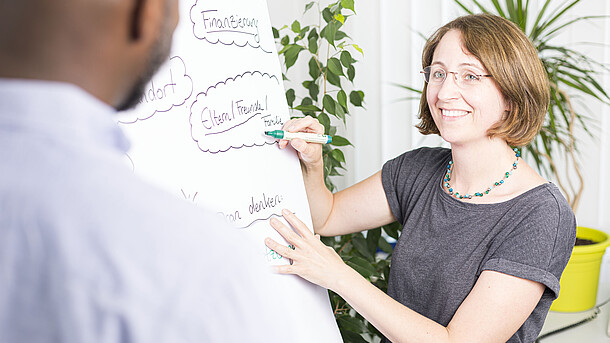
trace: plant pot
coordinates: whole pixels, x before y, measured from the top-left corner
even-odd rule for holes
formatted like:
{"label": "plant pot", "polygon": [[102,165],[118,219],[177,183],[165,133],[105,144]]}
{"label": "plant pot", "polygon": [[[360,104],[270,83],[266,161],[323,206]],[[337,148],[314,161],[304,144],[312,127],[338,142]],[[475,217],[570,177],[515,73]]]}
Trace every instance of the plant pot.
{"label": "plant pot", "polygon": [[601,263],[606,247],[610,245],[610,240],[609,235],[601,231],[585,227],[577,227],[577,238],[591,240],[594,244],[574,246],[572,254],[560,280],[560,291],[559,296],[553,303],[550,308],[551,311],[562,312],[578,312],[587,310],[595,307],[599,280],[599,276]]}

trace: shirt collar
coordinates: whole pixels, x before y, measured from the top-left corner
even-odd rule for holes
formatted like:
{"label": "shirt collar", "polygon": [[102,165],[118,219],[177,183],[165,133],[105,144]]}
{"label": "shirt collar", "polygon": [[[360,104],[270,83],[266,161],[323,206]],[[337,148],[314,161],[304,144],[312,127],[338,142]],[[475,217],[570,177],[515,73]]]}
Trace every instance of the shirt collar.
{"label": "shirt collar", "polygon": [[48,81],[17,79],[6,79],[0,78],[0,129],[24,129],[37,132],[46,136],[50,135],[62,140],[73,144],[85,143],[101,145],[120,150],[124,154],[129,148],[129,141],[118,126],[115,116],[116,112],[113,108],[76,86],[68,83]]}

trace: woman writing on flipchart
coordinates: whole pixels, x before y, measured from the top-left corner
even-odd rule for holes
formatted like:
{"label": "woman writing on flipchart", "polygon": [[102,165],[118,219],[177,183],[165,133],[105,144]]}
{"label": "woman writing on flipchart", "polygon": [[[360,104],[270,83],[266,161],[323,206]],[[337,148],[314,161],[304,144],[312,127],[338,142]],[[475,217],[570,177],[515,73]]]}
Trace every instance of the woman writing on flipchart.
{"label": "woman writing on flipchart", "polygon": [[[439,134],[452,148],[421,148],[409,151],[385,163],[382,170],[361,182],[335,194],[326,189],[323,178],[322,150],[319,144],[293,139],[290,143],[299,153],[316,235],[329,236],[342,235],[379,227],[397,220],[404,226],[394,251],[387,295],[344,263],[334,250],[326,246],[297,218],[288,211],[283,212],[292,229],[273,219],[270,224],[296,249],[289,249],[267,238],[266,245],[293,261],[293,265],[276,266],[277,272],[298,275],[340,295],[392,342],[533,342],[539,333],[551,303],[558,295],[560,277],[573,247],[576,229],[574,214],[556,186],[544,179],[521,158],[518,147],[528,144],[540,130],[549,104],[548,82],[545,71],[531,42],[513,23],[496,16],[484,14],[460,17],[440,28],[427,41],[422,54],[424,87],[420,104],[419,130],[424,134]],[[310,116],[286,122],[285,131],[323,133],[324,127]],[[289,142],[283,139],[279,144],[283,149]]]}

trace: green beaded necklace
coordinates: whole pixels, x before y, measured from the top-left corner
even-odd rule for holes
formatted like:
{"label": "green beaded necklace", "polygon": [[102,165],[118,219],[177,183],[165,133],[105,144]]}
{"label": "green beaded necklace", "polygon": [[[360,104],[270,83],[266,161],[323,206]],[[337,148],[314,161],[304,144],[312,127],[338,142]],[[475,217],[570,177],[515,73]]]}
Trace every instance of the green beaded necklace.
{"label": "green beaded necklace", "polygon": [[468,194],[462,195],[454,191],[449,182],[451,180],[451,176],[453,161],[449,161],[447,167],[447,171],[444,180],[444,187],[447,188],[449,194],[455,198],[460,200],[465,199],[472,199],[473,196],[477,197],[481,197],[487,194],[494,188],[504,184],[504,180],[514,173],[512,172],[517,169],[518,162],[520,157],[520,153],[517,148],[512,149],[515,153],[516,159],[513,165],[511,170],[506,172],[503,179],[497,182],[496,182],[485,191],[483,192],[477,192],[473,195]]}

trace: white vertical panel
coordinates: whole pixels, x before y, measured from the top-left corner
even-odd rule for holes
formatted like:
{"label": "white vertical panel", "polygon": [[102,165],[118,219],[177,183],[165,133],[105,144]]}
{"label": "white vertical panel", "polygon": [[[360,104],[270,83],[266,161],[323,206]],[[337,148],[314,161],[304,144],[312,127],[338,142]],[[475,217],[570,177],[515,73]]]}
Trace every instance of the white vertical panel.
{"label": "white vertical panel", "polygon": [[[598,186],[600,190],[598,199],[597,208],[598,213],[597,218],[597,227],[609,233],[610,233],[610,181],[608,181],[610,168],[610,105],[604,105],[602,111],[601,129],[600,140],[600,144],[601,148],[599,157],[601,161],[600,166],[600,176]],[[600,34],[604,36],[603,43],[604,41],[603,63],[610,67],[610,19],[605,19]],[[603,83],[605,91],[610,93],[610,73],[606,72],[603,76]],[[610,16],[610,1],[602,1],[605,3],[604,14]]]}
{"label": "white vertical panel", "polygon": [[289,1],[275,0],[267,0],[268,7],[272,26],[278,28],[282,27],[284,25],[289,25],[296,19],[300,19],[304,9],[305,5],[305,0],[293,0]]}
{"label": "white vertical panel", "polygon": [[405,98],[412,95],[396,85],[410,85],[409,76],[417,66],[410,52],[410,42],[412,38],[410,33],[411,2],[402,0],[381,1],[381,44],[380,57],[382,78],[380,86],[381,92],[381,117],[382,123],[381,150],[381,163],[411,148],[410,139],[410,127],[412,126],[410,104]]}
{"label": "white vertical panel", "polygon": [[351,140],[356,148],[350,149],[353,154],[353,162],[347,162],[348,170],[347,177],[350,184],[360,181],[374,173],[379,169],[382,162],[381,153],[381,122],[380,118],[381,108],[381,69],[380,64],[381,54],[380,7],[380,1],[357,1],[356,6],[357,16],[350,19],[346,28],[355,42],[364,50],[364,56],[360,56],[356,69],[355,89],[364,91],[366,111],[359,108],[353,111],[351,119],[348,123],[348,131],[353,133]]}
{"label": "white vertical panel", "polygon": [[[595,228],[610,232],[609,224],[610,220],[610,206],[607,195],[609,186],[606,180],[610,151],[608,147],[609,135],[608,124],[610,115],[608,106],[590,98],[586,98],[579,101],[576,98],[574,104],[577,110],[591,116],[590,126],[596,138],[591,139],[584,133],[580,133],[576,136],[580,139],[580,151],[579,156],[583,174],[585,188],[579,205],[576,211],[578,224]],[[598,61],[608,63],[608,47],[602,47],[603,43],[609,44],[608,29],[608,20],[594,19],[574,24],[564,35],[557,38],[556,42],[577,50]],[[592,15],[610,14],[607,2],[597,1],[586,1],[580,3],[572,9],[572,17]],[[610,83],[607,73],[598,75],[598,79],[606,90],[610,89]]]}
{"label": "white vertical panel", "polygon": [[[427,38],[439,28],[462,13],[457,10],[458,7],[453,0],[441,0],[431,2],[417,1],[413,1],[412,11],[413,42],[411,52],[416,63],[417,68],[412,76],[412,85],[417,85],[423,88],[423,82],[419,72],[422,68],[421,63],[421,55]],[[443,144],[443,140],[438,135],[421,135],[418,130],[412,126],[411,130],[412,134],[411,140],[413,148],[424,146],[438,146]],[[411,115],[413,119],[413,125],[419,122],[417,118],[419,109],[419,101],[414,101],[412,105],[413,111]]]}
{"label": "white vertical panel", "polygon": [[[610,183],[608,180],[608,171],[610,167],[610,105],[604,105],[601,114],[601,119],[600,126],[601,130],[600,139],[600,175],[598,187],[600,191],[598,196],[596,209],[597,213],[597,219],[595,228],[602,230],[610,234]],[[610,66],[610,20],[605,20],[602,26],[601,34],[603,35],[604,48],[603,49],[603,62]],[[600,284],[610,283],[610,253],[606,253],[603,258],[600,273]],[[603,86],[606,91],[610,93],[610,73],[606,72],[603,76]],[[610,2],[604,0],[605,6],[603,14],[610,15]],[[603,299],[607,296],[602,294],[602,290],[600,286],[597,299]]]}
{"label": "white vertical panel", "polygon": [[[580,156],[580,162],[583,167],[582,172],[584,179],[588,181],[585,184],[584,192],[577,210],[578,225],[595,227],[595,222],[597,212],[596,199],[598,198],[599,188],[590,186],[599,182],[600,158],[600,146],[583,132],[580,132],[575,135],[579,141],[579,146],[582,148]],[[601,60],[600,48],[597,46],[579,44],[578,46],[572,45],[576,42],[588,41],[588,37],[596,37],[602,38],[602,32],[598,32],[598,34],[589,36],[590,33],[598,31],[599,27],[586,22],[576,23],[566,30],[564,34],[557,36],[553,43],[559,45],[566,45],[572,49],[576,48],[588,56],[597,60]],[[573,96],[572,101],[577,112],[592,116],[591,126],[595,134],[599,133],[597,125],[594,121],[600,120],[601,109],[601,105],[590,100],[587,104],[588,109],[581,103],[584,101]],[[591,2],[582,2],[573,8],[570,18],[590,14],[593,9],[597,7],[599,12],[599,7]],[[555,159],[559,165],[569,162],[562,156],[557,156]],[[574,173],[568,173],[571,178],[575,180]],[[603,22],[598,22],[598,24],[603,24]],[[590,115],[587,111],[591,111]]]}

